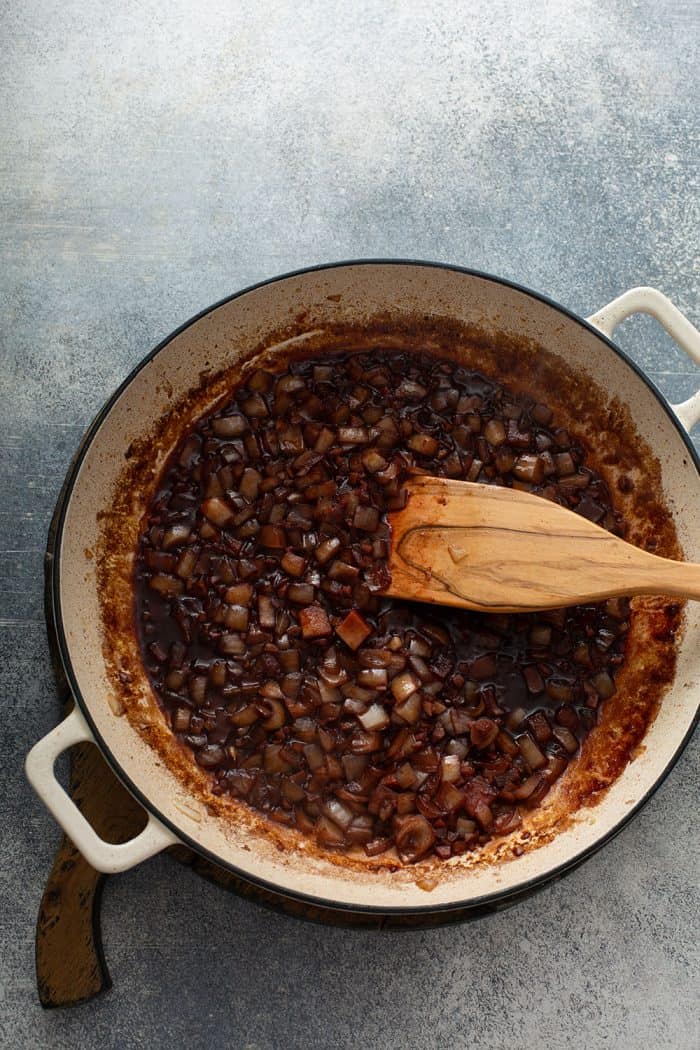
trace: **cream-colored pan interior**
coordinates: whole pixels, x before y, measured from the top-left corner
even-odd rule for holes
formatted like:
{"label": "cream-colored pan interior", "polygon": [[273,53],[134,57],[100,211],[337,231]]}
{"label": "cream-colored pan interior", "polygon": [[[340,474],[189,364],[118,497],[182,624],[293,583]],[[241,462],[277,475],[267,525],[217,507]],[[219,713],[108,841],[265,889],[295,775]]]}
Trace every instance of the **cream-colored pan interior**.
{"label": "cream-colored pan interior", "polygon": [[700,560],[700,480],[695,466],[673,422],[646,383],[592,331],[537,298],[496,281],[455,270],[412,264],[348,264],[302,273],[256,288],[214,309],[174,337],[129,382],[95,433],[78,471],[67,506],[60,541],[58,603],[68,657],[81,702],[111,758],[151,808],[190,842],[242,872],[286,890],[350,907],[421,909],[469,901],[518,888],[571,862],[608,835],[652,789],[677,752],[692,725],[700,696],[700,604],[690,603],[675,681],[646,736],[645,746],[597,806],[585,810],[549,843],[517,859],[468,871],[448,867],[432,888],[418,886],[411,872],[364,874],[340,867],[302,850],[280,852],[272,843],[209,815],[190,796],[124,717],[116,716],[108,700],[112,686],[104,663],[94,550],[98,542],[98,512],[109,507],[129,443],[147,433],[156,419],[198,382],[200,373],[234,363],[236,357],[305,311],[316,328],[339,321],[356,323],[381,313],[398,318],[415,314],[449,316],[486,330],[528,337],[547,347],[630,407],[639,430],[652,447],[661,465],[664,491],[687,559]]}

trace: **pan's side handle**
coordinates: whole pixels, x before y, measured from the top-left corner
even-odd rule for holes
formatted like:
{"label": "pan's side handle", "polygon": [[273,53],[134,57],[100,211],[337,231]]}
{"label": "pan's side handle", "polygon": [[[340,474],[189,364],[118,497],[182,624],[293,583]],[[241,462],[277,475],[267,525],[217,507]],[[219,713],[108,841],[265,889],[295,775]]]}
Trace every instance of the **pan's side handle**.
{"label": "pan's side handle", "polygon": [[[619,296],[587,319],[589,323],[611,339],[617,326],[631,314],[640,312],[648,314],[655,318],[678,345],[696,364],[700,365],[700,333],[665,295],[652,287],[635,287]],[[700,420],[700,389],[686,401],[671,406],[685,428],[689,432]]]}
{"label": "pan's side handle", "polygon": [[31,785],[70,839],[95,870],[107,874],[122,872],[178,842],[177,837],[150,814],[145,828],[139,835],[125,843],[113,844],[105,841],[97,834],[55,777],[54,766],[59,755],[72,746],[85,741],[94,742],[91,730],[76,706],[64,720],[33,747],[26,758],[25,771]]}

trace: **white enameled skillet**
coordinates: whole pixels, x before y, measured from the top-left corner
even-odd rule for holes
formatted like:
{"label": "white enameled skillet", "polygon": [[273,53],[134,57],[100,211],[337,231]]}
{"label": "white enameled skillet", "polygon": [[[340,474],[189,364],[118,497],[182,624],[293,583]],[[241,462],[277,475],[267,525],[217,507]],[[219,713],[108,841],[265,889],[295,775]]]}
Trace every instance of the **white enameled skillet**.
{"label": "white enameled skillet", "polygon": [[[461,872],[457,864],[428,887],[386,871],[367,874],[302,851],[282,852],[244,826],[236,830],[188,798],[187,790],[107,698],[113,686],[104,658],[95,552],[98,546],[98,513],[109,508],[129,444],[146,434],[173,401],[198,384],[200,373],[234,364],[242,347],[260,344],[266,333],[282,329],[294,317],[305,315],[317,328],[327,322],[360,324],[371,317],[443,316],[486,331],[534,340],[625,405],[660,464],[663,491],[686,559],[700,561],[700,464],[688,434],[700,417],[700,392],[681,405],[671,406],[611,339],[617,325],[635,311],[653,315],[696,363],[700,364],[700,335],[662,294],[650,288],[632,289],[584,321],[539,294],[492,276],[447,265],[396,261],[361,261],[322,266],[279,277],[244,290],[193,318],[150,353],[108,401],[93,423],[70,470],[57,528],[53,568],[53,610],[63,665],[75,699],[74,711],[30,751],[26,773],[35,790],[90,863],[102,872],[123,871],[174,843],[181,842],[248,879],[289,896],[345,910],[420,913],[504,902],[568,870],[609,840],[643,805],[670,770],[693,730],[700,697],[700,602],[688,606],[674,684],[665,697],[639,751],[598,804],[573,820],[547,843],[518,858]],[[144,832],[118,846],[101,841],[57,781],[52,770],[58,754],[82,740],[94,740],[115,772],[148,812]]]}

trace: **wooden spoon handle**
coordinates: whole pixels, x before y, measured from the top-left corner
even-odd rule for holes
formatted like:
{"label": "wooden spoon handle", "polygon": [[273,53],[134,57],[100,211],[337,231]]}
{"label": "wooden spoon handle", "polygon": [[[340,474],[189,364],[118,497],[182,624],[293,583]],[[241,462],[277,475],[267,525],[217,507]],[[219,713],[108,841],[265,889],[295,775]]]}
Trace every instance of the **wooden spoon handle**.
{"label": "wooden spoon handle", "polygon": [[656,557],[622,540],[566,508],[528,493],[484,485],[474,485],[420,476],[410,480],[407,508],[392,517],[391,586],[386,593],[406,598],[497,612],[508,612],[552,608],[632,594],[661,594],[700,598],[700,566]]}

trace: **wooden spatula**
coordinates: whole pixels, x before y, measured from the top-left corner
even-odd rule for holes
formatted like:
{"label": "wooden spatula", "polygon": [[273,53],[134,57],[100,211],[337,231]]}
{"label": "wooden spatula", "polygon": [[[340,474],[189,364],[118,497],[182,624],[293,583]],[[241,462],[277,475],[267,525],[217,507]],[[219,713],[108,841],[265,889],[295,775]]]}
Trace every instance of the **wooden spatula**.
{"label": "wooden spatula", "polygon": [[666,559],[648,553],[624,541],[581,516],[546,499],[518,490],[418,475],[407,481],[408,497],[406,507],[390,516],[392,536],[389,566],[393,580],[386,593],[394,597],[493,612],[521,612],[579,604],[619,596],[639,594],[661,594],[700,599],[700,565]]}

